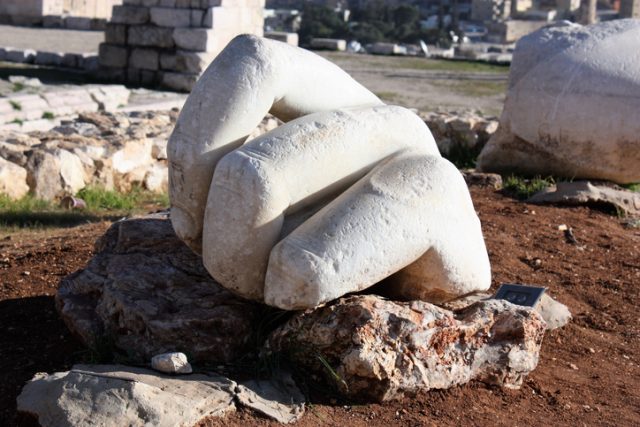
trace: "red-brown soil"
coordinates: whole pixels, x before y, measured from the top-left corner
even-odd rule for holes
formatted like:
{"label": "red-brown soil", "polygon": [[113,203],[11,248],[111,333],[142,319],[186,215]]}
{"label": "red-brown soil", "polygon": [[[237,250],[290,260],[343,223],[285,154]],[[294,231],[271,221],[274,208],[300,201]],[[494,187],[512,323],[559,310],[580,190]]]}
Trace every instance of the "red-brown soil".
{"label": "red-brown soil", "polygon": [[[618,217],[584,207],[564,208],[527,205],[488,189],[472,188],[472,195],[481,219],[493,267],[494,288],[501,283],[521,283],[546,286],[553,297],[569,306],[575,318],[570,324],[545,336],[539,365],[519,390],[504,390],[475,382],[448,390],[427,392],[416,397],[380,405],[311,404],[298,426],[327,425],[352,426],[392,425],[572,425],[640,426],[640,321],[640,228],[623,228]],[[0,239],[0,425],[16,425],[15,399],[24,383],[36,373],[66,370],[74,363],[87,360],[87,351],[66,329],[54,310],[53,295],[61,278],[84,265],[92,254],[94,240],[108,227],[107,222],[46,231],[21,231]],[[201,424],[208,426],[276,425],[253,413],[242,410],[221,420],[211,419]],[[558,227],[561,223],[571,227],[578,244],[568,242]]]}

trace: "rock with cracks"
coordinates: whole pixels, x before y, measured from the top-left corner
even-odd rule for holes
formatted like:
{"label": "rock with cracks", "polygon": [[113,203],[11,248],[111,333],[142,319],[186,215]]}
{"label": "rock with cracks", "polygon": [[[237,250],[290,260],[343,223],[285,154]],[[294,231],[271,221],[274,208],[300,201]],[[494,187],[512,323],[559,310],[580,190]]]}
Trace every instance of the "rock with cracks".
{"label": "rock with cracks", "polygon": [[452,312],[421,301],[399,303],[385,300],[375,295],[346,297],[331,305],[297,315],[270,336],[267,346],[267,352],[283,352],[302,371],[315,374],[325,382],[334,385],[343,396],[360,401],[386,401],[425,390],[448,388],[474,379],[511,388],[519,388],[524,377],[537,366],[540,348],[546,325],[542,317],[532,309],[515,305],[502,300],[491,300],[479,302],[457,312]]}
{"label": "rock with cracks", "polygon": [[56,297],[57,308],[68,327],[89,345],[103,350],[106,345],[125,353],[131,360],[144,363],[157,354],[178,351],[186,353],[193,362],[222,363],[237,359],[245,354],[253,342],[254,322],[261,307],[236,297],[212,280],[202,265],[201,259],[176,237],[169,220],[162,215],[157,216],[115,222],[96,244],[96,254],[85,268],[63,279]]}
{"label": "rock with cracks", "polygon": [[32,415],[42,427],[98,426],[108,427],[131,426],[190,427],[209,416],[220,416],[235,409],[234,399],[236,383],[223,377],[212,375],[196,374],[178,379],[156,373],[145,369],[113,365],[75,365],[71,371],[52,374],[37,374],[24,388],[17,400],[17,411]]}

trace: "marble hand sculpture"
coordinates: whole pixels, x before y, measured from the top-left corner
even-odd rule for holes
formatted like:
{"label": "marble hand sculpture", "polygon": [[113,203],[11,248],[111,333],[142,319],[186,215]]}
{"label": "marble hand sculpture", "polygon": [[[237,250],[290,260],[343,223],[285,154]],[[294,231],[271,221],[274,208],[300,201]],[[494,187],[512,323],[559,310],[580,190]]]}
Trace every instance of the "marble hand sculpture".
{"label": "marble hand sculpture", "polygon": [[[313,308],[350,292],[359,291],[386,279],[396,296],[438,302],[478,290],[486,290],[490,284],[490,267],[480,225],[463,178],[456,168],[440,155],[430,131],[421,119],[405,108],[386,105],[337,66],[312,53],[275,41],[245,35],[235,38],[213,62],[199,80],[185,104],[169,142],[171,218],[176,234],[195,251],[201,253],[205,267],[221,285],[244,297],[285,309]],[[246,143],[247,137],[269,112],[287,123]]]}

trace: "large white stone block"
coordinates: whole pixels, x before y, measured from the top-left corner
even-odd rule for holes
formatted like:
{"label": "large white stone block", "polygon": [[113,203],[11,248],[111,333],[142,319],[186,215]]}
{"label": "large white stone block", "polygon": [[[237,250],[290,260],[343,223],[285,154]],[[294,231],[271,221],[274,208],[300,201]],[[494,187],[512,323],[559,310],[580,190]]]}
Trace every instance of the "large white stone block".
{"label": "large white stone block", "polygon": [[498,131],[487,144],[478,160],[479,167],[485,171],[539,175],[553,175],[571,178],[605,179],[623,183],[640,182],[640,122],[638,116],[640,102],[640,20],[629,19],[612,21],[585,27],[575,25],[546,28],[522,38],[517,44],[511,68],[508,92]]}
{"label": "large white stone block", "polygon": [[184,51],[179,50],[174,53],[162,54],[160,60],[161,68],[165,70],[169,70],[181,72],[194,73],[202,73],[215,57],[215,53]]}

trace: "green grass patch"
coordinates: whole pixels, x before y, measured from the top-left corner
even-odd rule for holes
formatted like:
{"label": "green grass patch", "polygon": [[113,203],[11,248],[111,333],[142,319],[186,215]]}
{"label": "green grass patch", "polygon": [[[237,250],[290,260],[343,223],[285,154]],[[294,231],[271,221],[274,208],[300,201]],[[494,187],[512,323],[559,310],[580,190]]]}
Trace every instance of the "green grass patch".
{"label": "green grass patch", "polygon": [[49,111],[45,111],[42,115],[42,118],[45,119],[51,120],[55,118],[55,114]]}
{"label": "green grass patch", "polygon": [[382,100],[388,102],[396,102],[400,97],[399,93],[393,92],[386,92],[382,91],[384,92],[376,92],[375,95]]}
{"label": "green grass patch", "polygon": [[88,210],[92,211],[109,210],[124,210],[126,211],[133,210],[136,205],[137,196],[138,191],[134,191],[130,193],[125,194],[110,190],[107,190],[96,187],[86,187],[78,192],[77,197],[84,200]]}
{"label": "green grass patch", "polygon": [[625,184],[621,185],[621,187],[634,192],[640,192],[640,183],[632,183],[630,184]]}
{"label": "green grass patch", "polygon": [[448,153],[442,155],[459,169],[466,169],[475,168],[478,155],[479,155],[480,150],[476,148],[472,148],[465,146],[461,144],[453,144]]}
{"label": "green grass patch", "polygon": [[452,91],[461,95],[476,97],[488,97],[501,95],[505,95],[507,90],[507,80],[502,81],[473,79],[459,80],[436,80],[437,84],[451,89]]}
{"label": "green grass patch", "polygon": [[13,92],[18,92],[23,90],[24,88],[25,90],[25,85],[22,83],[16,82],[18,83],[14,83],[12,88]]}
{"label": "green grass patch", "polygon": [[526,199],[538,192],[555,184],[556,182],[554,178],[550,177],[542,178],[538,176],[529,179],[514,175],[510,175],[503,180],[503,191],[508,194],[522,200]]}
{"label": "green grass patch", "polygon": [[419,57],[386,56],[366,55],[359,55],[329,52],[321,52],[320,54],[332,61],[342,65],[349,63],[375,68],[403,69],[441,71],[485,73],[508,74],[509,70],[509,66],[481,62],[460,60],[431,59]]}
{"label": "green grass patch", "polygon": [[9,102],[13,109],[17,111],[21,111],[22,109],[22,105],[18,102],[14,100],[9,100]]}
{"label": "green grass patch", "polygon": [[157,194],[145,191],[137,187],[128,193],[121,193],[96,187],[87,187],[79,192],[75,197],[85,200],[86,209],[69,210],[60,206],[58,202],[45,201],[28,195],[18,200],[13,200],[5,195],[0,195],[0,227],[6,231],[17,228],[69,227],[88,222],[109,221],[136,214],[161,210],[169,207],[168,194]]}

